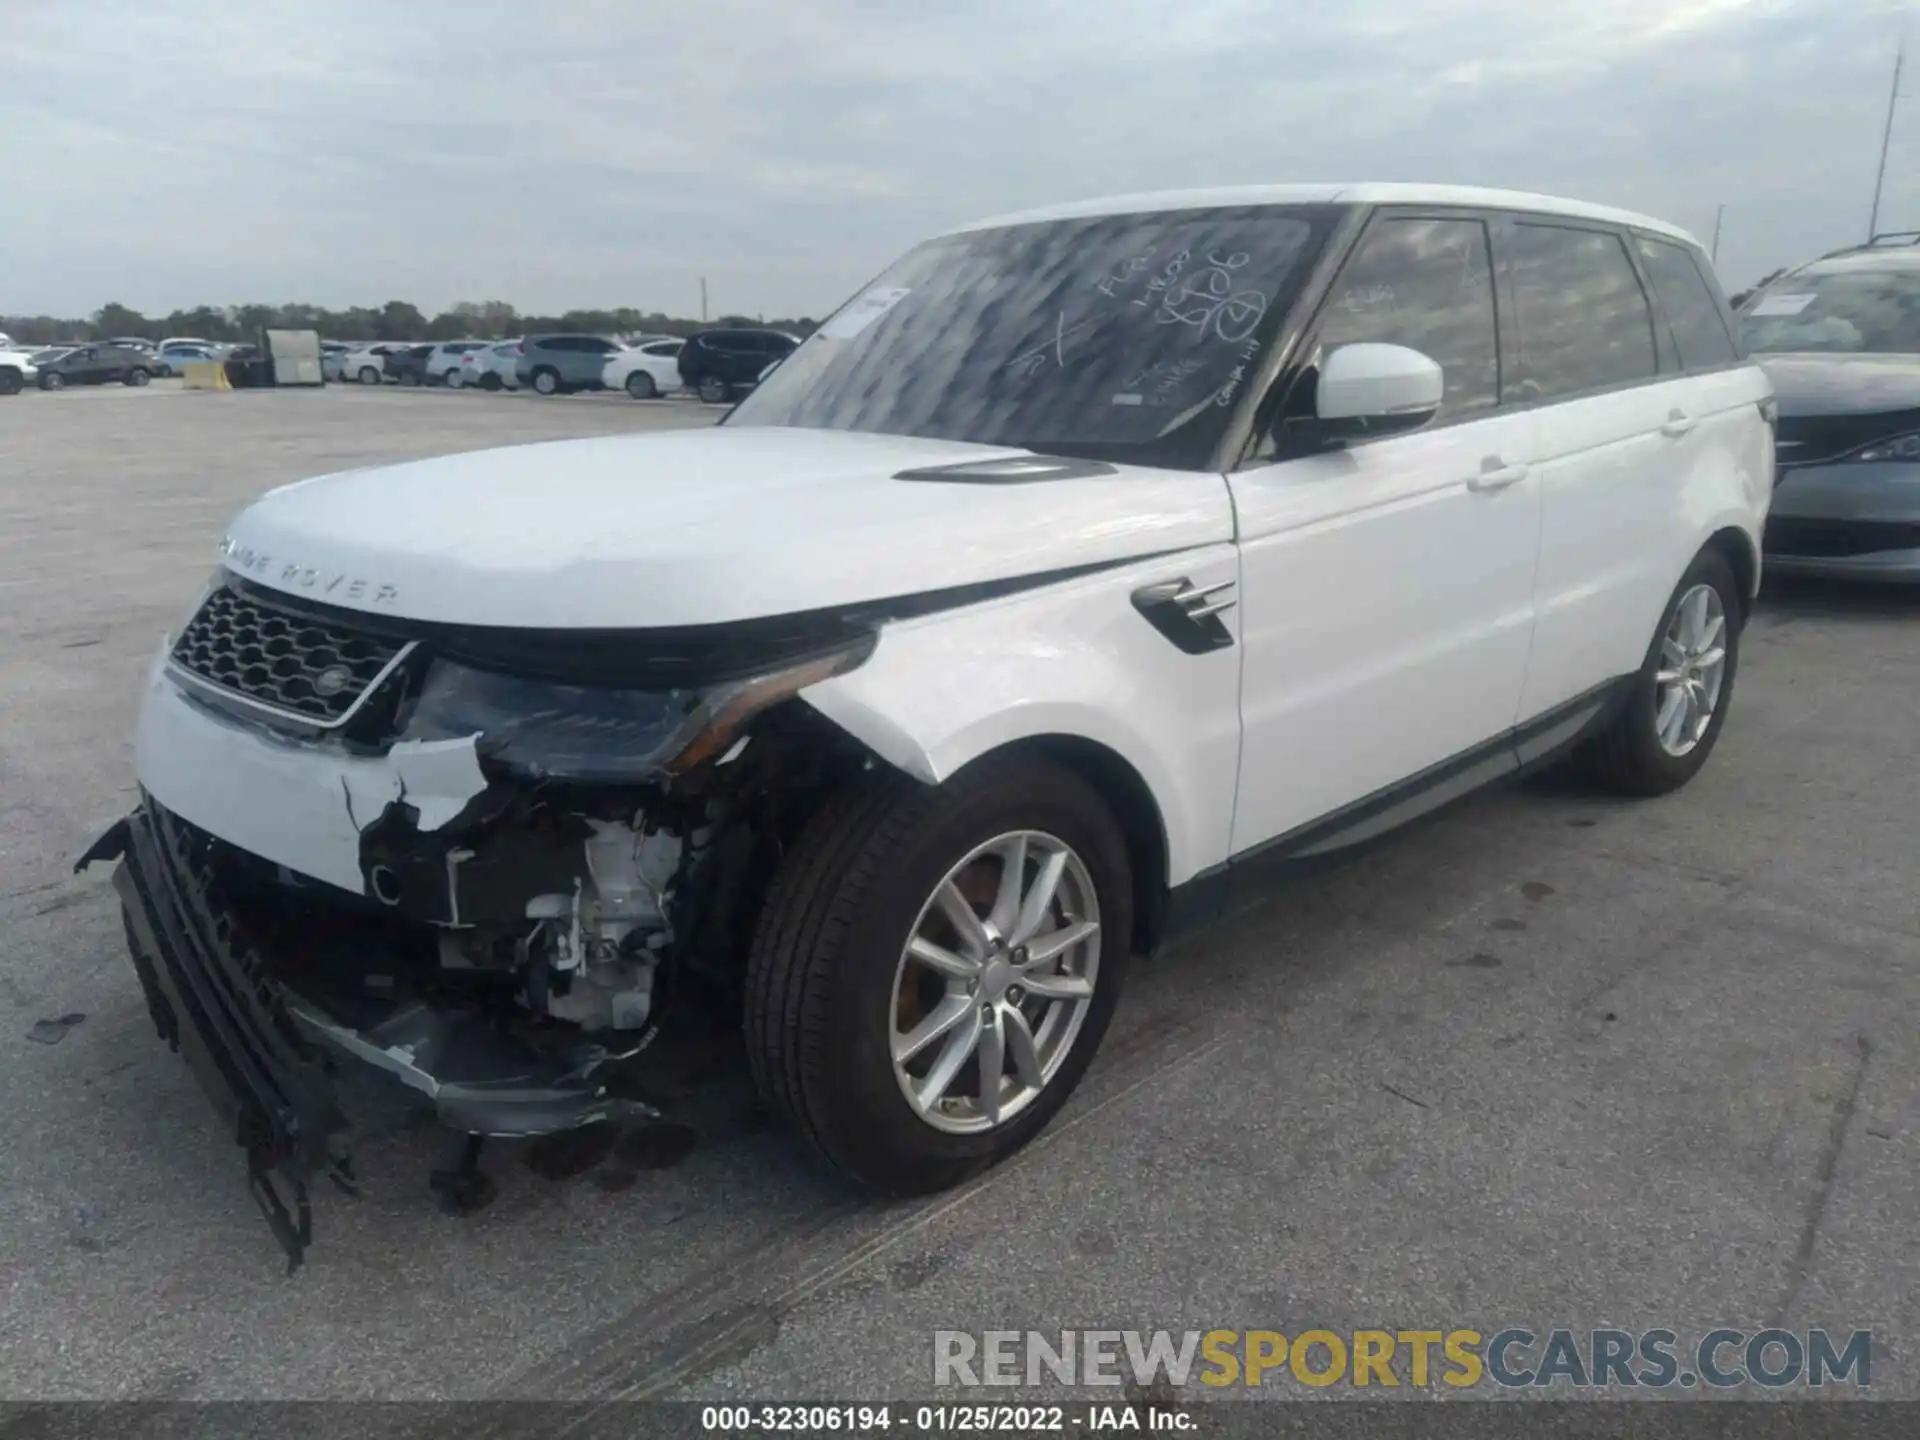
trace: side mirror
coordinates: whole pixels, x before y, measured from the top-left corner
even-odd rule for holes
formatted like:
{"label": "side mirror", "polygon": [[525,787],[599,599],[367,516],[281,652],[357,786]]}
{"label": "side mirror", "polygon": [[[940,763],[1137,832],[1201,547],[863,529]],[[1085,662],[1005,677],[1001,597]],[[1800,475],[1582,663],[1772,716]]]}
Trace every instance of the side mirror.
{"label": "side mirror", "polygon": [[1336,348],[1320,362],[1311,427],[1327,439],[1363,439],[1416,430],[1433,419],[1441,406],[1444,390],[1443,367],[1426,355],[1407,347],[1378,343],[1355,343]]}

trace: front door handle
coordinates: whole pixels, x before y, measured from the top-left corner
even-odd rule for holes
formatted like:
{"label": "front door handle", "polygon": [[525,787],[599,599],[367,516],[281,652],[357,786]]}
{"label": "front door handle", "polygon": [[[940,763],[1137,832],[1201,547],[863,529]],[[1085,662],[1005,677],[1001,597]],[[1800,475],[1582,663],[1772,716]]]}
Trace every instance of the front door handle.
{"label": "front door handle", "polygon": [[1696,426],[1698,422],[1679,409],[1671,410],[1666,422],[1659,427],[1662,435],[1671,438],[1680,438],[1691,432]]}
{"label": "front door handle", "polygon": [[1481,470],[1466,482],[1468,489],[1476,493],[1496,493],[1526,478],[1530,470],[1524,465],[1507,465],[1497,456],[1489,456],[1483,460]]}

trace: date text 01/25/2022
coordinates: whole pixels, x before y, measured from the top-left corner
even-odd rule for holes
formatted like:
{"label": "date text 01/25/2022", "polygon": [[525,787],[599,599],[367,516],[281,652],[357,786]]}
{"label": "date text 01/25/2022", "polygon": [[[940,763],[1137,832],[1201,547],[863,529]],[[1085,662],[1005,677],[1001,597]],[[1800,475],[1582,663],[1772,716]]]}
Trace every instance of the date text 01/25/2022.
{"label": "date text 01/25/2022", "polygon": [[908,1434],[1033,1433],[1076,1431],[1148,1431],[1178,1433],[1194,1429],[1194,1417],[1182,1410],[1156,1405],[1151,1408],[1126,1404],[1063,1405],[925,1404],[845,1404],[706,1406],[701,1411],[701,1430],[711,1433],[806,1433],[887,1434],[896,1429]]}

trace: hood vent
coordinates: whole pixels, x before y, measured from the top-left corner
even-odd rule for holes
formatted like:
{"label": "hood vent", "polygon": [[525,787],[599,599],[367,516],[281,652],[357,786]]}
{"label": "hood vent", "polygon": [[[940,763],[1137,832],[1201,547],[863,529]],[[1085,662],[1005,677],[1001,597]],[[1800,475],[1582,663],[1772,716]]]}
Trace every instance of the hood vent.
{"label": "hood vent", "polygon": [[1021,484],[1111,476],[1119,473],[1114,466],[1098,461],[1030,455],[1018,455],[948,465],[909,469],[896,473],[892,478],[903,481],[993,485]]}

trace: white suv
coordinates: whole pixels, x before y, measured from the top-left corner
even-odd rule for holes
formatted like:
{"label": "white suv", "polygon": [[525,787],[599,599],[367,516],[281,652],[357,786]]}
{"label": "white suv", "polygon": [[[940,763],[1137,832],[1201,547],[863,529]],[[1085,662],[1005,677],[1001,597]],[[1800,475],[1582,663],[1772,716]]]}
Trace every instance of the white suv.
{"label": "white suv", "polygon": [[150,673],[136,737],[140,803],[86,858],[116,858],[136,965],[160,1033],[181,1044],[244,1146],[259,1201],[297,1260],[308,1179],[338,1163],[345,1125],[328,1078],[342,1056],[394,1074],[464,1135],[520,1135],[651,1113],[619,1082],[625,1063],[676,1021],[740,1026],[761,1093],[800,1138],[857,1180],[892,1193],[949,1186],[1030,1139],[1073,1091],[1109,1022],[1128,959],[1300,863],[1355,844],[1483,785],[1571,753],[1603,783],[1641,795],[1674,790],[1701,768],[1726,720],[1772,480],[1771,400],[1694,240],[1657,220],[1533,195],[1427,187],[1319,185],[1132,197],[992,220],[920,245],[836,314],[715,429],[577,440],[361,470],[271,491],[233,522],[213,587]]}

